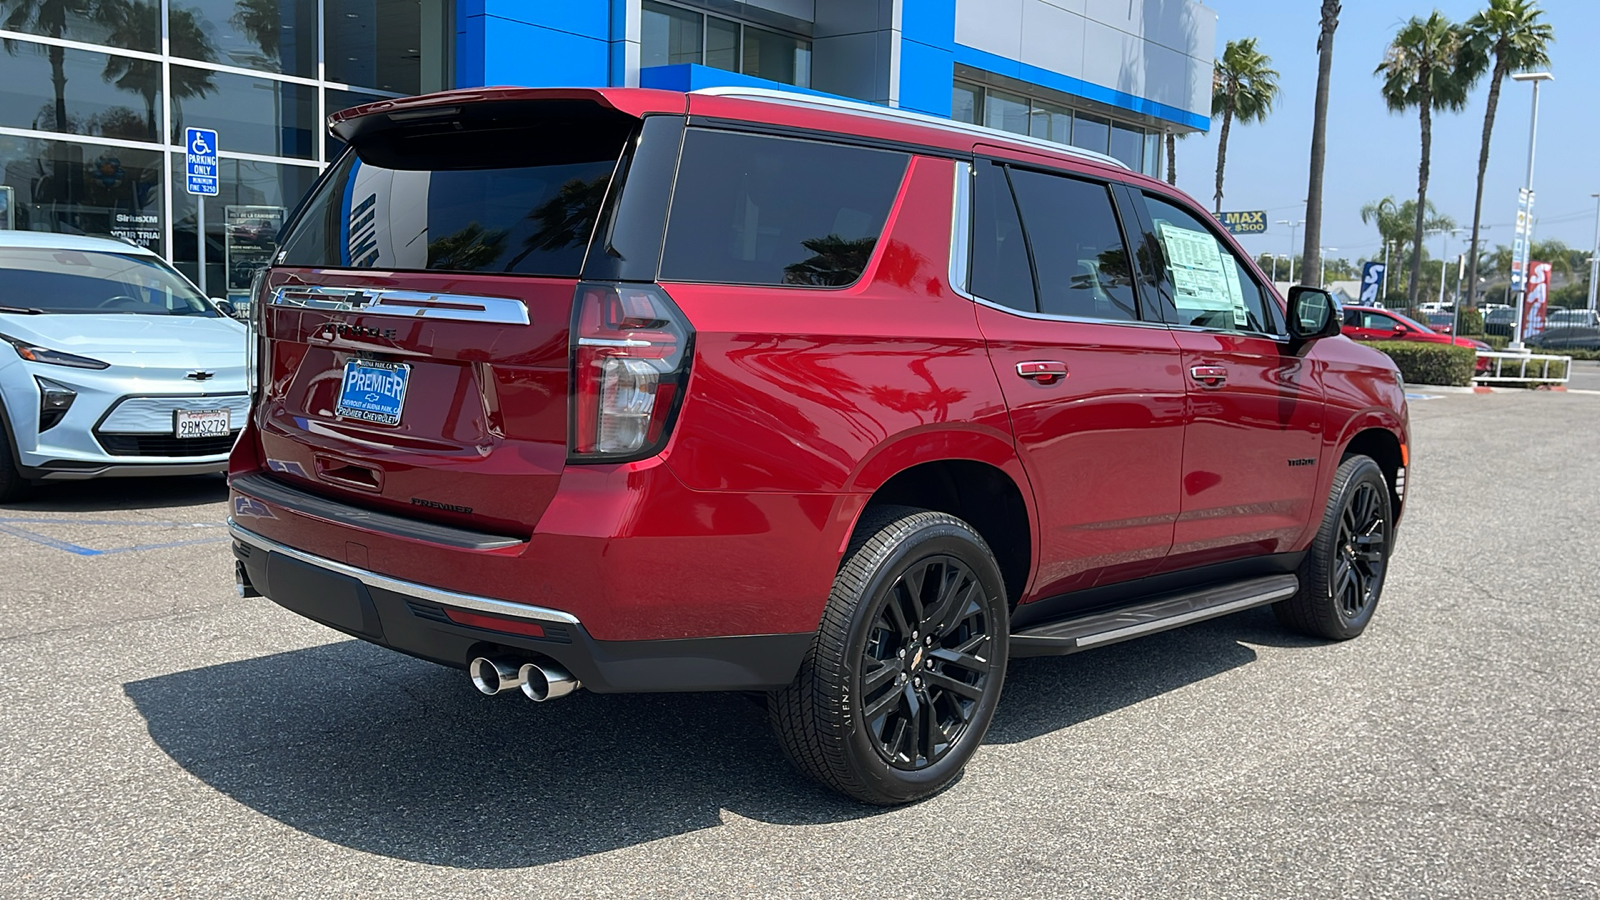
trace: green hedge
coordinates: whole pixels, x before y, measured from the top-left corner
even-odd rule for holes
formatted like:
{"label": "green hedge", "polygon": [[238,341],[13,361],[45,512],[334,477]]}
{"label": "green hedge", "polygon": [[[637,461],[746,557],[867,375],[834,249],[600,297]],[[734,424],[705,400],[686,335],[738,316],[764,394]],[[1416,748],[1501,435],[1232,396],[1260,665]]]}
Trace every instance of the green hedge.
{"label": "green hedge", "polygon": [[1471,307],[1463,307],[1459,313],[1459,327],[1458,334],[1464,336],[1477,336],[1483,334],[1483,316],[1478,309]]}
{"label": "green hedge", "polygon": [[1505,336],[1495,335],[1474,335],[1474,339],[1480,340],[1489,345],[1494,349],[1498,351],[1503,351],[1510,342],[1510,338]]}
{"label": "green hedge", "polygon": [[1477,354],[1473,348],[1445,344],[1399,341],[1362,342],[1392,358],[1407,384],[1470,386],[1472,382]]}

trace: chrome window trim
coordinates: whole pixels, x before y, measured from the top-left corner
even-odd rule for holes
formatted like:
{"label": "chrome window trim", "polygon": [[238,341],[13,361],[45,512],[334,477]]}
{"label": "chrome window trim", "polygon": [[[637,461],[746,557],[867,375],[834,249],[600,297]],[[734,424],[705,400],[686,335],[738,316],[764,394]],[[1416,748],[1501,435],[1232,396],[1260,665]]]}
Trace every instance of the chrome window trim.
{"label": "chrome window trim", "polygon": [[951,242],[948,277],[951,288],[958,296],[1004,313],[1031,320],[1101,325],[1126,326],[1169,329],[1167,322],[1143,320],[1115,320],[1068,316],[1023,311],[988,300],[973,293],[970,288],[970,266],[973,168],[971,162],[957,161],[955,168],[952,210]]}
{"label": "chrome window trim", "polygon": [[230,532],[234,538],[253,547],[272,553],[280,553],[295,560],[353,578],[368,586],[448,606],[524,619],[574,625],[581,624],[575,616],[558,610],[450,591],[390,577],[289,547],[245,529],[229,516],[227,523]]}
{"label": "chrome window trim", "polygon": [[959,160],[955,165],[953,196],[953,209],[949,266],[949,282],[957,293],[970,299],[969,289],[971,242],[971,199],[973,172],[972,163]]}
{"label": "chrome window trim", "polygon": [[528,325],[530,321],[526,305],[520,300],[510,298],[409,291],[286,285],[275,290],[272,301],[275,305],[415,318],[501,324]]}

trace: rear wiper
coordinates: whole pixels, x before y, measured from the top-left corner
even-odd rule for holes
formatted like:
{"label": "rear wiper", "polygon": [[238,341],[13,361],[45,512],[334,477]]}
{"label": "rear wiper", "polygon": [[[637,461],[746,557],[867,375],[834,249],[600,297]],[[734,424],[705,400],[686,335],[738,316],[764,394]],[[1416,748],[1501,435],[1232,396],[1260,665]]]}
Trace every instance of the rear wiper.
{"label": "rear wiper", "polygon": [[38,315],[44,314],[44,310],[37,308],[27,308],[4,306],[0,306],[0,312],[7,313]]}

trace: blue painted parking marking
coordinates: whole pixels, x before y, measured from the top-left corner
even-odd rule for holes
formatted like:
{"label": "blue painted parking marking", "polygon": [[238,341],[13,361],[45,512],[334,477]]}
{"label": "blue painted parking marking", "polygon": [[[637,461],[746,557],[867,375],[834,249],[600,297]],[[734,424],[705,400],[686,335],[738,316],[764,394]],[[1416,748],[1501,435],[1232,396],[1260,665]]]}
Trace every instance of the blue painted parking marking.
{"label": "blue painted parking marking", "polygon": [[58,539],[31,529],[19,526],[59,524],[64,525],[181,529],[210,529],[225,528],[225,523],[149,522],[33,517],[0,517],[0,533],[75,555],[91,557],[223,542],[229,539],[226,535],[150,544],[138,544],[101,549],[89,547]]}

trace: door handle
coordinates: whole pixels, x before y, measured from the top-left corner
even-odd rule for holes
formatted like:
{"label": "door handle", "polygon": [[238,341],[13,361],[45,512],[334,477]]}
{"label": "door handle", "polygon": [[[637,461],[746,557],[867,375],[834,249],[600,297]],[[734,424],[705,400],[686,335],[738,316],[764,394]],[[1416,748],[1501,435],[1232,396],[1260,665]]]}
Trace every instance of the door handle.
{"label": "door handle", "polygon": [[1066,362],[1041,360],[1020,362],[1016,366],[1017,374],[1021,377],[1034,380],[1038,383],[1047,385],[1055,383],[1069,374]]}
{"label": "door handle", "polygon": [[1191,367],[1190,373],[1193,380],[1208,388],[1216,388],[1224,386],[1227,380],[1227,370],[1224,366],[1208,365],[1198,365]]}

